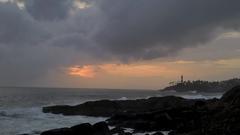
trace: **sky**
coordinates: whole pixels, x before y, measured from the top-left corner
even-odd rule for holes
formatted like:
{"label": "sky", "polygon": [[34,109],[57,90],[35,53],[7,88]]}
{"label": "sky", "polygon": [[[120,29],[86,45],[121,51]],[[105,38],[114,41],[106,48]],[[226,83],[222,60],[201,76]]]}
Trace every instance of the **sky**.
{"label": "sky", "polygon": [[0,86],[26,86],[49,87],[63,87],[137,89],[159,89],[167,86],[169,82],[179,80],[182,74],[185,80],[224,80],[240,76],[240,0],[203,0],[199,1],[187,0],[0,0]]}

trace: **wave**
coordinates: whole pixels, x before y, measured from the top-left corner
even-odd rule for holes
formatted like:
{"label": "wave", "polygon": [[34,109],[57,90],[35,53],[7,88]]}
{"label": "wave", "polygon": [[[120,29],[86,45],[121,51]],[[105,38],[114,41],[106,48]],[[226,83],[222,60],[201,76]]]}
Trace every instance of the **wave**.
{"label": "wave", "polygon": [[[108,118],[97,117],[77,116],[68,116],[49,114],[43,113],[41,107],[31,107],[29,108],[0,108],[0,126],[1,128],[0,135],[19,134],[23,134],[36,135],[43,131],[51,129],[53,129],[61,127],[68,127],[82,123],[84,123],[88,122],[92,124],[95,123],[102,121],[104,121]],[[16,127],[18,128],[13,128]]]}
{"label": "wave", "polygon": [[117,100],[128,100],[128,98],[126,97],[122,97]]}
{"label": "wave", "polygon": [[10,112],[4,111],[0,111],[0,117],[7,117],[14,118],[18,118],[22,117],[22,114]]}

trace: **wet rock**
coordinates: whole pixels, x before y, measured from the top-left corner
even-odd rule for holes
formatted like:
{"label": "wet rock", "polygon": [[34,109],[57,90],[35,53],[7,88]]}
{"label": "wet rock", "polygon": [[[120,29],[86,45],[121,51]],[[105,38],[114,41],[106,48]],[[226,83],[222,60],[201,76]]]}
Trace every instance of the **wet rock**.
{"label": "wet rock", "polygon": [[127,132],[122,135],[132,135],[132,133],[128,132]]}
{"label": "wet rock", "polygon": [[224,94],[221,99],[222,101],[223,102],[228,103],[232,105],[235,105],[240,106],[240,86],[237,86],[233,88]]}
{"label": "wet rock", "polygon": [[176,132],[175,131],[171,131],[167,134],[170,135],[176,135]]}
{"label": "wet rock", "polygon": [[40,134],[42,135],[73,135],[72,132],[72,130],[68,128],[62,128],[58,129],[55,129],[43,132],[43,133]]}
{"label": "wet rock", "polygon": [[[220,100],[219,99],[201,100],[202,99],[194,100],[190,100],[172,96],[164,97],[158,97],[146,99],[119,101],[100,100],[102,101],[89,102],[76,106],[61,106],[45,107],[42,111],[52,113],[68,115],[76,115],[99,116],[106,116],[111,117],[105,122],[101,122],[94,125],[87,124],[79,126],[48,131],[40,135],[61,135],[60,132],[66,135],[77,135],[81,133],[86,133],[83,135],[110,135],[116,133],[120,135],[132,134],[123,132],[122,128],[130,128],[134,129],[134,132],[157,131],[173,131],[168,134],[171,135],[240,135],[240,86],[237,86],[226,92]],[[107,126],[109,125],[118,127],[110,131]],[[163,133],[155,133],[159,135]]]}
{"label": "wet rock", "polygon": [[68,128],[53,129],[53,130],[46,131],[40,134],[43,135],[111,135],[110,131],[107,124],[105,123],[107,122],[100,122],[98,123],[97,123],[93,125],[89,124],[90,123],[85,123],[81,124]]}
{"label": "wet rock", "polygon": [[94,133],[92,125],[88,123],[82,123],[84,124],[77,125],[70,128],[73,134],[77,134],[92,135]]}
{"label": "wet rock", "polygon": [[126,112],[133,113],[144,112],[155,111],[170,108],[180,107],[184,107],[195,104],[196,101],[199,101],[197,100],[189,100],[178,97],[170,96],[166,97],[155,97],[147,99],[131,100],[120,101],[116,101],[104,100],[87,102],[76,106],[65,106],[67,105],[57,106],[43,107],[43,112],[46,113],[60,114],[67,115],[81,115],[103,117],[110,117],[116,114],[124,113]]}
{"label": "wet rock", "polygon": [[93,125],[93,127],[94,135],[110,135],[111,134],[107,124],[106,122],[100,122]]}
{"label": "wet rock", "polygon": [[164,134],[160,132],[157,132],[153,134],[151,135],[164,135]]}
{"label": "wet rock", "polygon": [[108,117],[115,113],[117,113],[119,110],[120,109],[117,103],[113,101],[105,100],[100,100],[102,101],[86,102],[86,103],[75,106],[59,106],[43,107],[43,112],[46,113],[60,114],[67,115],[78,115],[95,116]]}
{"label": "wet rock", "polygon": [[124,134],[124,129],[120,127],[116,127],[112,129],[111,129],[110,133],[111,131],[111,134]]}

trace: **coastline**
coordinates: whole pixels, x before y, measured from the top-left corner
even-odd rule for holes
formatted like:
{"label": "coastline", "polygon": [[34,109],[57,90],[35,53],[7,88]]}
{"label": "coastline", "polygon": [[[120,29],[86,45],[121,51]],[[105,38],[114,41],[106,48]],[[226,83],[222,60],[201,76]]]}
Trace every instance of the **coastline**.
{"label": "coastline", "polygon": [[193,91],[198,93],[199,92],[214,92],[212,93],[220,92],[224,93],[235,86],[236,86],[240,85],[240,79],[238,78],[234,78],[226,80],[220,81],[215,81],[197,80],[192,80],[194,81],[187,80],[183,80],[183,76],[181,76],[181,81],[171,82],[168,84],[171,85],[159,90],[160,91],[169,91],[184,92],[188,92]]}
{"label": "coastline", "polygon": [[0,132],[1,135],[18,135],[22,134],[35,135],[39,135],[43,131],[44,131],[61,127],[68,127],[82,123],[87,122],[93,124],[104,120],[106,120],[98,117],[76,116],[68,116],[49,114],[42,112],[42,107],[45,106],[62,105],[60,104],[75,105],[80,104],[89,101],[93,101],[105,99],[116,100],[136,99],[141,98],[146,98],[149,96],[154,96],[159,92],[155,91],[146,91],[120,90],[116,91],[116,90],[82,89],[55,89],[51,89],[20,88],[0,88],[0,99],[1,103],[0,108],[0,126],[2,129]]}
{"label": "coastline", "polygon": [[[158,132],[155,134],[161,134],[161,131],[171,131],[168,135],[200,135],[204,134],[213,135],[217,134],[220,135],[238,135],[240,130],[237,125],[240,124],[240,116],[235,114],[239,114],[240,98],[240,86],[237,86],[225,93],[221,99],[186,99],[172,96],[162,97],[154,97],[147,99],[127,100],[121,101],[113,100],[115,101],[104,100],[88,102],[74,106],[52,106],[43,108],[43,112],[48,113],[67,115],[67,116],[72,115],[100,116],[109,117],[105,122],[101,122],[104,132],[101,133],[99,128],[99,135],[108,135],[113,134],[113,131],[105,127],[113,126],[119,129],[128,128],[134,129],[134,133],[126,133],[122,130],[118,130],[117,134],[128,134],[148,132]],[[73,130],[72,127],[69,128],[50,130],[42,133],[41,135],[62,135],[74,135],[78,133],[88,132],[90,130],[83,129],[81,124],[76,126],[80,128]],[[94,133],[89,133],[89,135],[95,135],[95,131]],[[94,124],[88,127],[94,128]],[[67,129],[67,133],[63,134],[63,133]],[[227,126],[226,121],[228,121]]]}

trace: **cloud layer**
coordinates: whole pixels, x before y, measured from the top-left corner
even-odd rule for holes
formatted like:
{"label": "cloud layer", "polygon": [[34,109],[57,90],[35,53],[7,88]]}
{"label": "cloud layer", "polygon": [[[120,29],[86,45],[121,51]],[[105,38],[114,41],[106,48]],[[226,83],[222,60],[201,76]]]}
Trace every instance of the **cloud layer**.
{"label": "cloud layer", "polygon": [[[238,30],[240,21],[240,1],[236,0],[203,0],[199,1],[185,0],[93,0],[16,0],[12,2],[0,2],[0,9],[0,79],[1,85],[29,85],[31,81],[38,80],[53,70],[72,65],[96,64],[114,61],[129,62],[140,60],[145,60],[175,55],[183,48],[201,45],[216,37],[224,31]],[[79,5],[89,5],[84,8],[84,6],[79,7]],[[22,3],[23,7],[19,6]]]}

